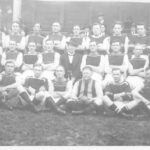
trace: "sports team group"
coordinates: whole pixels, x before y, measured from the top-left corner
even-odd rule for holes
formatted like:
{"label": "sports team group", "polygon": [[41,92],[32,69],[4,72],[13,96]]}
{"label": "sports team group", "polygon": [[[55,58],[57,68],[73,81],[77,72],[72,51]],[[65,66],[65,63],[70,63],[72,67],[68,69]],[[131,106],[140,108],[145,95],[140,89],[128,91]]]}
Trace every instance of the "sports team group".
{"label": "sports team group", "polygon": [[21,110],[28,110],[36,113],[46,111],[56,113],[60,115],[72,114],[73,115],[85,115],[89,114],[104,115],[111,115],[125,117],[135,117],[142,114],[149,116],[150,114],[150,69],[149,65],[150,55],[150,38],[147,34],[146,28],[144,23],[137,23],[135,26],[135,30],[128,33],[123,33],[123,23],[117,20],[113,25],[111,34],[107,34],[105,24],[97,22],[92,24],[91,28],[81,32],[81,27],[78,25],[74,25],[70,34],[64,35],[61,31],[61,26],[59,22],[53,22],[50,28],[50,32],[44,37],[41,33],[42,29],[40,23],[35,23],[33,26],[32,32],[26,35],[22,31],[18,22],[13,22],[9,33],[0,32],[0,104],[0,108],[4,108],[10,110],[20,109]]}

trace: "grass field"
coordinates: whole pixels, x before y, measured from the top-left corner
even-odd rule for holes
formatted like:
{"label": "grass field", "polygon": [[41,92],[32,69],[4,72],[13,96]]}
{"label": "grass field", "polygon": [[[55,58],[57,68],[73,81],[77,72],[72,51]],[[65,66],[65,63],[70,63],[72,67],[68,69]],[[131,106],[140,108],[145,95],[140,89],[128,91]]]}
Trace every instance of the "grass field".
{"label": "grass field", "polygon": [[74,116],[68,115],[64,116],[60,116],[56,114],[45,112],[37,114],[31,113],[33,112],[15,110],[17,111],[9,111],[0,109],[0,146],[9,146],[16,145],[21,146],[27,145],[31,146],[33,145],[38,146],[36,145],[45,146],[76,146],[76,145],[80,146],[84,145],[85,146],[94,146],[125,145],[150,145],[150,119],[144,119],[140,120],[136,119],[129,120],[121,118],[91,115],[87,116]]}

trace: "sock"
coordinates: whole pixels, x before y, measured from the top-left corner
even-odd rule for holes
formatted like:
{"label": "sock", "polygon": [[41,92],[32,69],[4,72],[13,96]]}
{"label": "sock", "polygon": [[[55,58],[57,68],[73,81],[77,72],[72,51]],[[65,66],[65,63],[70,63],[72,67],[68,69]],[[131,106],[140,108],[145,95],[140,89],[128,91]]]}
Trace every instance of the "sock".
{"label": "sock", "polygon": [[125,113],[127,114],[131,111],[126,108],[128,107],[123,107],[121,110],[122,113]]}
{"label": "sock", "polygon": [[56,104],[58,106],[59,106],[66,103],[66,99],[63,98],[59,100]]}
{"label": "sock", "polygon": [[45,101],[45,103],[46,107],[50,108],[54,110],[58,109],[57,108],[55,103],[53,99],[51,98],[53,97],[47,97]]}
{"label": "sock", "polygon": [[112,104],[109,108],[111,109],[109,110],[115,111],[117,107],[115,104]]}
{"label": "sock", "polygon": [[32,106],[33,106],[33,104],[31,100],[26,92],[22,92],[21,94],[20,92],[20,97],[24,100],[29,104]]}

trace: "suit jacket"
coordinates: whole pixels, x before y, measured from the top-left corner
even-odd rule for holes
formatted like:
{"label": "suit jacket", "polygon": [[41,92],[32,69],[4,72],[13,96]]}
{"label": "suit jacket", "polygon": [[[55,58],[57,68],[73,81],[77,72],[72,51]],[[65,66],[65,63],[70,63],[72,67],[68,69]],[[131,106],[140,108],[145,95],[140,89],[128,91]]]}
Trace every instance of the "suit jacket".
{"label": "suit jacket", "polygon": [[81,78],[81,74],[80,67],[82,59],[82,55],[77,53],[74,54],[72,63],[70,64],[68,53],[65,53],[61,56],[60,61],[60,65],[62,65],[65,69],[65,77],[68,78],[71,71],[72,78],[73,76],[76,80],[77,79]]}

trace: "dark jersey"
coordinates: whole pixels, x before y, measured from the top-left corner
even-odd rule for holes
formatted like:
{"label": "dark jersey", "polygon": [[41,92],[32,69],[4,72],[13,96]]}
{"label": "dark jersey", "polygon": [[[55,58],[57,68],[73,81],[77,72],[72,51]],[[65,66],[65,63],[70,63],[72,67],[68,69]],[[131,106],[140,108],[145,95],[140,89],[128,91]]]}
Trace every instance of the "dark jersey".
{"label": "dark jersey", "polygon": [[139,57],[141,58],[134,58],[130,59],[130,62],[133,67],[133,69],[137,69],[144,68],[144,67],[146,63],[146,59]]}
{"label": "dark jersey", "polygon": [[2,80],[0,82],[0,87],[2,87],[10,85],[15,83],[16,82],[16,78],[15,74],[8,75],[6,74],[2,74]]}
{"label": "dark jersey", "polygon": [[110,99],[114,101],[114,94],[117,94],[125,92],[125,94],[122,98],[124,99],[122,100],[131,100],[132,98],[131,93],[131,89],[128,83],[127,82],[123,82],[118,84],[112,83],[108,84],[105,89],[105,93],[108,97],[109,96]]}
{"label": "dark jersey", "polygon": [[123,65],[124,57],[124,55],[123,54],[117,55],[110,54],[108,57],[109,65],[112,65],[119,66]]}
{"label": "dark jersey", "polygon": [[38,58],[37,54],[24,54],[23,58],[23,62],[26,64],[32,65],[30,64],[34,65],[38,60]]}
{"label": "dark jersey", "polygon": [[53,52],[44,52],[43,54],[42,52],[43,63],[45,64],[49,64],[54,62],[55,57],[55,53]]}
{"label": "dark jersey", "polygon": [[14,51],[16,52],[12,51],[7,51],[6,54],[6,60],[10,59],[15,60],[17,59],[18,53],[19,52]]}
{"label": "dark jersey", "polygon": [[86,65],[99,66],[101,60],[101,56],[93,56],[87,55],[86,61]]}
{"label": "dark jersey", "polygon": [[27,88],[31,87],[32,88],[36,90],[37,93],[41,87],[44,87],[47,91],[48,89],[48,83],[47,79],[43,78],[42,79],[31,77],[30,77],[26,79],[24,86]]}

